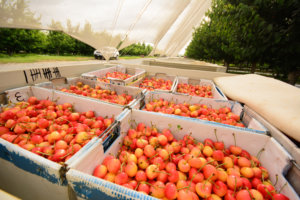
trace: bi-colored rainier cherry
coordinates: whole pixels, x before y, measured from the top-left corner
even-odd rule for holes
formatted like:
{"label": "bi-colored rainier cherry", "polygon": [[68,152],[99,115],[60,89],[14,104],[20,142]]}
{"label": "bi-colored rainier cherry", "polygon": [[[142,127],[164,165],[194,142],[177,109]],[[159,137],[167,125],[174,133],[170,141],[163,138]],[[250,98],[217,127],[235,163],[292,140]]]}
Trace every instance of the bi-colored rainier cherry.
{"label": "bi-colored rainier cherry", "polygon": [[164,129],[160,132],[154,126],[150,127],[143,123],[139,123],[136,129],[129,129],[121,147],[117,157],[110,155],[105,158],[102,164],[97,165],[92,175],[106,180],[160,199],[196,200],[201,199],[214,200],[227,199],[238,200],[280,199],[289,200],[286,196],[277,192],[269,179],[268,170],[261,166],[260,162],[255,156],[251,156],[248,152],[235,144],[226,148],[223,142],[206,139],[202,142],[195,140],[192,135],[186,135],[180,140],[175,139],[173,135],[169,129]]}
{"label": "bi-colored rainier cherry", "polygon": [[209,98],[213,98],[213,95],[211,86],[207,85],[208,86],[193,85],[185,83],[179,83],[177,86],[177,91],[178,93],[182,93],[189,94],[189,95],[202,97]]}
{"label": "bi-colored rainier cherry", "polygon": [[[14,107],[4,107],[0,114],[0,137],[27,150],[44,157],[55,162],[61,163],[65,162],[77,152],[94,137],[98,136],[113,122],[114,118],[104,118],[100,116],[96,117],[93,111],[89,111],[81,113],[74,111],[72,106],[70,103],[58,104],[49,100],[39,100],[35,97],[30,97],[27,102],[20,102],[14,105]],[[105,177],[100,174],[106,174],[106,168],[100,167],[99,172],[95,173],[100,177]]]}
{"label": "bi-colored rainier cherry", "polygon": [[124,93],[122,94],[118,94],[114,91],[102,89],[101,88],[100,86],[95,86],[95,88],[90,87],[92,86],[86,85],[85,85],[81,82],[77,82],[76,85],[70,85],[70,87],[61,89],[61,91],[69,93],[73,93],[79,95],[81,95],[98,99],[104,101],[112,103],[114,103],[122,105],[126,105],[130,103],[133,99],[133,97]]}
{"label": "bi-colored rainier cherry", "polygon": [[110,80],[107,78],[112,78],[116,79],[125,80],[133,76],[125,73],[119,72],[107,72],[105,76],[105,77],[96,78],[98,79],[96,80],[103,82],[110,83]]}
{"label": "bi-colored rainier cherry", "polygon": [[180,116],[196,118],[198,119],[212,121],[225,124],[241,127],[245,127],[243,123],[241,121],[239,116],[233,113],[229,107],[225,107],[218,109],[214,109],[204,104],[192,104],[185,103],[175,104],[175,103],[170,101],[170,102],[163,99],[156,99],[146,104],[144,109],[142,110],[148,111],[165,113],[166,114],[172,114]]}
{"label": "bi-colored rainier cherry", "polygon": [[158,79],[154,77],[150,78],[148,78],[146,77],[139,86],[141,88],[146,89],[151,91],[156,89],[163,90],[171,90],[173,83],[171,80]]}

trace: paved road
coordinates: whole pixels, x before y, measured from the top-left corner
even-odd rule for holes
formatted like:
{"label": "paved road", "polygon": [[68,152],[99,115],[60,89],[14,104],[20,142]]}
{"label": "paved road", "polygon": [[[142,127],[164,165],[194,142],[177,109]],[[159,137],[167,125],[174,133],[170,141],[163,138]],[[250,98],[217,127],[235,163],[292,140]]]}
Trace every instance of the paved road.
{"label": "paved road", "polygon": [[113,60],[108,62],[102,60],[98,60],[78,61],[54,61],[46,62],[26,63],[14,63],[0,64],[0,72],[2,72],[18,70],[30,69],[37,68],[57,67],[62,66],[79,65],[90,64],[95,64],[99,63],[104,64],[102,63],[116,62],[130,64],[142,64],[142,60],[144,59],[140,58],[142,59],[121,59],[117,61]]}

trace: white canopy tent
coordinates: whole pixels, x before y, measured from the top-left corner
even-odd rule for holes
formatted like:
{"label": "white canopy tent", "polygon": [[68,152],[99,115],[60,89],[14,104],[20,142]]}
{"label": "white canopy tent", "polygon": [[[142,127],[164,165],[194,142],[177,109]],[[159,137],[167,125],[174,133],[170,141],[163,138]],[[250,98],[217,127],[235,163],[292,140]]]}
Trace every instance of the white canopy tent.
{"label": "white canopy tent", "polygon": [[35,29],[56,30],[62,31],[84,42],[97,49],[104,51],[110,47],[121,49],[134,43],[139,42],[152,43],[154,46],[152,54],[158,53],[170,56],[176,56],[192,38],[193,27],[199,25],[206,12],[211,7],[211,0],[110,0],[87,0],[83,1],[65,0],[0,0],[0,27],[25,28]]}

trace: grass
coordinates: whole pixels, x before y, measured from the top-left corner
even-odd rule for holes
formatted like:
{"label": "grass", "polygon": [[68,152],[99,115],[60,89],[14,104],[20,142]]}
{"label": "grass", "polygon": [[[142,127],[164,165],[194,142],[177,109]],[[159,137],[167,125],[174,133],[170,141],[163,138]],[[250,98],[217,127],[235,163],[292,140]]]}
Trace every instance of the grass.
{"label": "grass", "polygon": [[11,56],[10,56],[6,54],[0,54],[0,63],[30,63],[34,62],[51,61],[77,61],[92,60],[94,59],[93,56],[76,56],[66,55],[62,56],[54,55],[49,55],[29,54],[15,54]]}
{"label": "grass", "polygon": [[[0,52],[0,63],[30,63],[37,62],[56,61],[77,61],[94,60],[94,57],[92,56],[83,56],[65,55],[61,56],[55,55],[51,55],[31,54],[15,54],[11,56],[10,56],[6,54],[1,54]],[[122,56],[118,58],[121,59],[129,59],[148,58],[153,58],[155,57],[149,56],[142,57],[140,56]]]}

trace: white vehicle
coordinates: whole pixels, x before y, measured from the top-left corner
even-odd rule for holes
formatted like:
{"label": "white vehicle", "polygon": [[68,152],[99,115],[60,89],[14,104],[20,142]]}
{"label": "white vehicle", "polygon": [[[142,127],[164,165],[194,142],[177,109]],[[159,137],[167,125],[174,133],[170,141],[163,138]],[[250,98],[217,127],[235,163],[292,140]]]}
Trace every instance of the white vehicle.
{"label": "white vehicle", "polygon": [[[101,52],[99,51],[101,50],[95,50],[94,53],[95,60],[96,59],[104,60],[105,59]],[[114,55],[109,58],[112,59],[118,60],[119,55],[119,51],[117,50],[115,50],[113,54]]]}

